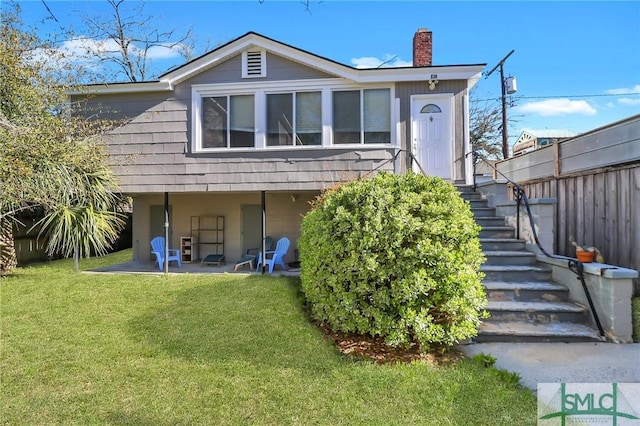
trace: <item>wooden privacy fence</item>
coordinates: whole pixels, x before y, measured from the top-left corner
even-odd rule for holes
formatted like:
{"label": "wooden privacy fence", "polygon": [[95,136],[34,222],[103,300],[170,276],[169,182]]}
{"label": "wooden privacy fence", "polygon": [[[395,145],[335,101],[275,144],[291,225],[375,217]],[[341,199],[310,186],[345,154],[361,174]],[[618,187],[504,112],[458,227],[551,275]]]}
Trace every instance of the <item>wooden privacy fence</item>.
{"label": "wooden privacy fence", "polygon": [[495,165],[500,172],[523,187],[530,199],[541,198],[557,198],[554,250],[556,254],[575,257],[575,249],[570,242],[571,236],[580,244],[598,247],[604,257],[606,263],[639,270],[640,263],[640,114],[550,146],[499,162]]}

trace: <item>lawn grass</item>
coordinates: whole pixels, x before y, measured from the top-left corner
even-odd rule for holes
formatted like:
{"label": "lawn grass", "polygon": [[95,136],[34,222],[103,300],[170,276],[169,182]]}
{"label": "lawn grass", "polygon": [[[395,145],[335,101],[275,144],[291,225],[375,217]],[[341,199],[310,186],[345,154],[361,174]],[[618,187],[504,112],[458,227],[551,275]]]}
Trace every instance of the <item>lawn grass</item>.
{"label": "lawn grass", "polygon": [[[1,424],[24,424],[239,425],[248,424],[271,425],[518,425],[535,424],[536,404],[534,394],[507,381],[493,370],[469,359],[442,367],[423,363],[382,365],[343,357],[305,317],[297,278],[236,275],[118,275],[74,273],[72,263],[65,260],[20,269],[0,281],[0,304],[2,349],[0,357]],[[130,250],[98,259],[82,260],[82,269],[124,261],[131,256]]]}

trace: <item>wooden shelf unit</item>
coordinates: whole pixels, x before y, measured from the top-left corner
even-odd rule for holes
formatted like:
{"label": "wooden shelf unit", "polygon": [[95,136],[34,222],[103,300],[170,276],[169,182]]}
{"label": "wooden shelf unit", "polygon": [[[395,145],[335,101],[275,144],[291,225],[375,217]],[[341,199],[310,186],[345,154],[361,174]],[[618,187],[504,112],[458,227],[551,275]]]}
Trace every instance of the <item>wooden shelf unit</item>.
{"label": "wooden shelf unit", "polygon": [[196,260],[200,257],[205,257],[210,254],[224,255],[225,229],[225,216],[191,216],[191,235],[194,239],[192,245],[196,250],[199,257],[193,257],[192,261]]}
{"label": "wooden shelf unit", "polygon": [[180,237],[180,249],[181,261],[184,263],[190,263],[193,261],[197,260],[197,247],[195,243],[197,237],[191,236],[187,237]]}

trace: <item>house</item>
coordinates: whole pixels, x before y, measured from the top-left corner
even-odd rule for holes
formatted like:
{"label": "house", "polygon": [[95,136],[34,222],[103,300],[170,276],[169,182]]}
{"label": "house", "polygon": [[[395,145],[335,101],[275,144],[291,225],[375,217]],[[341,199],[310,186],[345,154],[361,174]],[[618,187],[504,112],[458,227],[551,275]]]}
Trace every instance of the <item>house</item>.
{"label": "house", "polygon": [[414,67],[356,69],[250,31],[246,34],[159,77],[158,81],[95,85],[73,94],[72,100],[85,99],[89,106],[129,120],[109,136],[109,147],[114,170],[120,178],[122,191],[133,199],[133,260],[150,259],[150,239],[164,234],[165,208],[169,215],[170,246],[183,248],[183,261],[197,261],[208,254],[223,253],[229,262],[240,258],[245,249],[262,245],[263,206],[266,219],[264,235],[289,238],[293,242],[286,261],[295,260],[301,217],[309,208],[309,202],[327,187],[382,170],[399,173],[422,167],[426,172],[456,183],[472,183],[472,172],[468,123],[469,91],[479,79],[485,64],[432,66],[432,32],[420,28],[413,37]]}
{"label": "house", "polygon": [[513,146],[513,154],[514,156],[523,154],[554,143],[576,136],[578,134],[565,130],[536,130],[534,135],[531,131],[523,131]]}

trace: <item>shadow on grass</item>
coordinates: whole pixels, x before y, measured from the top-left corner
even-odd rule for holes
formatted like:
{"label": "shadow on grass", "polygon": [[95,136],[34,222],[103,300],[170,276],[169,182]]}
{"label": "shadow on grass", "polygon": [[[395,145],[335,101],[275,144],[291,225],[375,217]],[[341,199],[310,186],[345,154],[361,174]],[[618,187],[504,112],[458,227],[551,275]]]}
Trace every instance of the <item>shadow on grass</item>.
{"label": "shadow on grass", "polygon": [[309,322],[305,316],[298,278],[286,277],[230,277],[215,281],[210,285],[197,286],[180,293],[173,302],[156,308],[132,320],[131,329],[135,337],[150,344],[153,348],[171,356],[197,362],[242,362],[277,367],[300,368],[326,367],[328,359],[338,360],[335,349],[323,339],[320,331]]}
{"label": "shadow on grass", "polygon": [[145,417],[141,415],[123,412],[113,412],[109,414],[105,420],[106,420],[108,424],[121,425],[153,426],[157,426],[168,425],[173,424],[159,417],[153,418]]}

